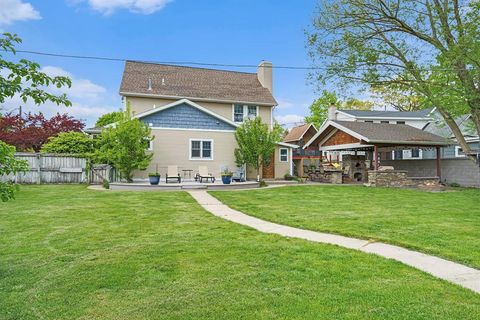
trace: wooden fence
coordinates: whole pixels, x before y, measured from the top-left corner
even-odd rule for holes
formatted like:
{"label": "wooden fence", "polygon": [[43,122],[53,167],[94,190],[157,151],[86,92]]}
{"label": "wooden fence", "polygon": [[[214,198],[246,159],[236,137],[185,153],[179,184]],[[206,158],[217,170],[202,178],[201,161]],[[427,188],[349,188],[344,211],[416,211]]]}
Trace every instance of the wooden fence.
{"label": "wooden fence", "polygon": [[18,183],[22,184],[61,183],[84,183],[97,184],[102,183],[103,179],[114,181],[118,181],[118,175],[115,170],[111,166],[103,164],[95,164],[88,166],[88,160],[85,158],[65,155],[34,153],[16,153],[15,158],[28,161],[29,169],[26,173],[19,173],[15,176],[12,175],[0,177],[1,180],[14,180]]}

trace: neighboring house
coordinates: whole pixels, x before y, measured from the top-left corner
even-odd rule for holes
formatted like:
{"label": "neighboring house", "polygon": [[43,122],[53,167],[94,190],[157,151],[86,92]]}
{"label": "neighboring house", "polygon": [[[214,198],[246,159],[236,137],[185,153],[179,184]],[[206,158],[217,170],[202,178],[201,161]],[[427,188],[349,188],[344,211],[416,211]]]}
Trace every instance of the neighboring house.
{"label": "neighboring house", "polygon": [[[273,128],[273,111],[277,103],[272,94],[272,65],[268,62],[262,62],[255,73],[238,72],[128,61],[125,65],[120,91],[124,105],[129,105],[134,117],[143,121],[152,129],[152,133],[155,137],[148,149],[155,153],[148,170],[136,172],[135,177],[143,179],[158,166],[160,173],[164,176],[168,165],[178,165],[180,170],[192,170],[194,174],[201,165],[208,166],[209,172],[218,177],[225,168],[236,172],[234,151],[237,146],[234,134],[236,128],[247,118],[260,117],[269,127]],[[279,143],[276,148],[272,163],[261,172],[264,179],[282,178],[286,173],[292,173],[292,150],[298,146],[287,143]],[[247,168],[246,173],[247,179],[256,179],[256,174],[252,168]]]}
{"label": "neighboring house", "polygon": [[433,108],[408,112],[398,111],[354,110],[334,110],[335,114],[335,118],[339,121],[352,121],[376,123],[405,124],[420,129],[424,129],[424,127],[434,119],[435,109]]}
{"label": "neighboring house", "polygon": [[299,176],[304,176],[304,174],[307,170],[309,166],[318,166],[320,161],[321,155],[320,150],[313,148],[303,149],[303,147],[307,141],[309,141],[317,132],[317,130],[313,124],[304,124],[299,126],[293,127],[284,138],[283,142],[294,144],[299,146],[300,148],[293,150],[294,175]]}

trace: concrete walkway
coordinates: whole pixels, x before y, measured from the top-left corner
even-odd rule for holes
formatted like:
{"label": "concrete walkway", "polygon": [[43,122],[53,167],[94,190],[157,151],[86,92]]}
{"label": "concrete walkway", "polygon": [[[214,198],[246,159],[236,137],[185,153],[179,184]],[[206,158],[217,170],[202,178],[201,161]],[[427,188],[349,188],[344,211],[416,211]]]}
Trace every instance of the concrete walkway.
{"label": "concrete walkway", "polygon": [[331,234],[305,230],[269,222],[261,219],[250,216],[235,210],[225,205],[205,191],[188,191],[191,195],[202,207],[216,216],[240,224],[244,225],[265,233],[277,234],[283,236],[336,245],[347,248],[378,255],[387,258],[395,260],[428,273],[438,278],[443,279],[469,289],[480,294],[480,270],[472,268],[443,259],[393,245],[377,242],[373,242]]}

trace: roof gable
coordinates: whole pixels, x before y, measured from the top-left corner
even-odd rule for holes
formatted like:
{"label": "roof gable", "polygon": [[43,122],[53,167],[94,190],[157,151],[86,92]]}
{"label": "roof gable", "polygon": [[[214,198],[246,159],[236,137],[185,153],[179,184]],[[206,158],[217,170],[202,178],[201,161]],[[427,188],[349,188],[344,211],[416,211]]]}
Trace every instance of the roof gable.
{"label": "roof gable", "polygon": [[407,125],[397,124],[370,123],[364,122],[338,121],[328,121],[316,135],[305,144],[304,149],[312,144],[323,142],[326,138],[329,132],[332,132],[336,129],[342,131],[352,137],[359,139],[360,142],[382,144],[415,145],[448,145],[451,143],[442,137]]}
{"label": "roof gable", "polygon": [[239,125],[187,99],[182,99],[173,103],[157,108],[148,111],[134,116],[153,127],[160,128],[173,128],[205,130],[214,130],[233,131]]}
{"label": "roof gable", "polygon": [[314,129],[316,134],[317,131],[313,124],[304,124],[300,126],[293,127],[285,137],[283,141],[286,142],[290,142],[299,141],[310,129]]}
{"label": "roof gable", "polygon": [[[278,104],[277,103],[269,90],[261,85],[259,81],[256,73],[251,73],[219,70],[179,66],[149,63],[131,61],[127,61],[125,65],[120,88],[120,93],[124,95],[155,96],[173,98],[185,98],[195,100],[203,100],[223,102],[240,103],[247,103],[272,106]],[[151,85],[149,89],[149,80]]]}

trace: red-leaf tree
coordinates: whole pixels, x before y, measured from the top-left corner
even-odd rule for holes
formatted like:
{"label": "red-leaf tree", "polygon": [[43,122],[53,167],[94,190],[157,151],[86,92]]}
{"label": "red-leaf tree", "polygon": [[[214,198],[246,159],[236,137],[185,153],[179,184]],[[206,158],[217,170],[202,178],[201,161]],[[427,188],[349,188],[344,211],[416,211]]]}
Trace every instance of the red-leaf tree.
{"label": "red-leaf tree", "polygon": [[16,147],[18,151],[29,151],[33,150],[39,152],[43,144],[47,142],[49,137],[55,136],[62,132],[76,131],[80,131],[86,126],[83,122],[72,117],[67,114],[57,114],[48,120],[41,112],[37,114],[28,113],[24,115],[8,113],[0,118],[0,140]]}

